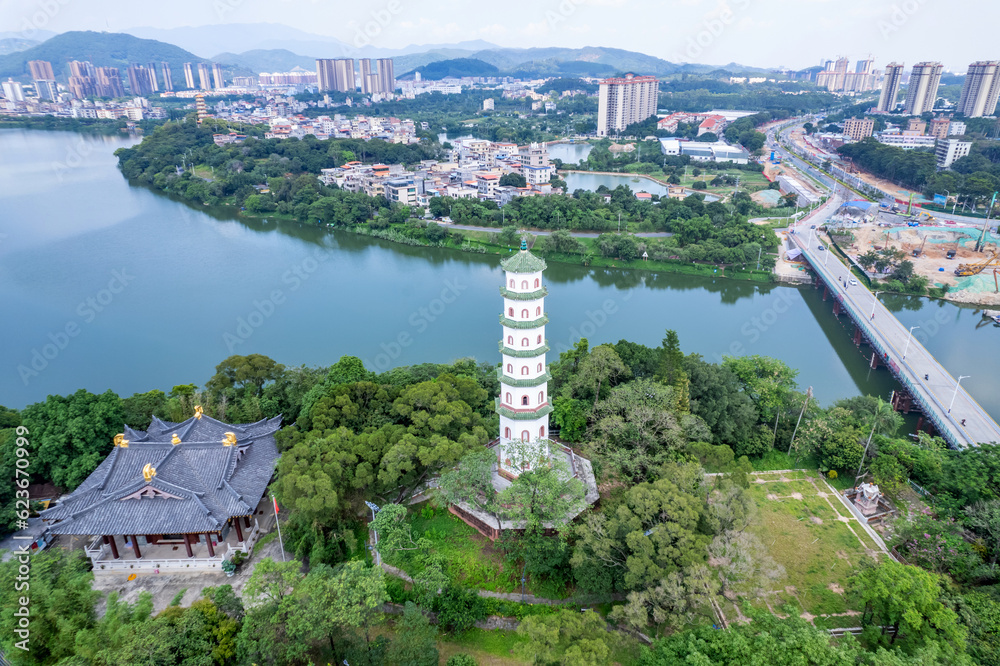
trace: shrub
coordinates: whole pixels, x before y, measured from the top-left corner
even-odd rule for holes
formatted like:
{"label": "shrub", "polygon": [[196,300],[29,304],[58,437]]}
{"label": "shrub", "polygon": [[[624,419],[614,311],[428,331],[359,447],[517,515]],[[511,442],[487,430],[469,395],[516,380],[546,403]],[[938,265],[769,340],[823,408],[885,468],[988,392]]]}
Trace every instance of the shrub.
{"label": "shrub", "polygon": [[836,470],[831,469],[827,474],[828,478],[832,479],[836,479],[838,476]]}
{"label": "shrub", "polygon": [[452,585],[447,587],[437,599],[434,604],[438,617],[439,624],[447,630],[453,633],[458,633],[473,627],[475,623],[486,617],[487,613],[482,599],[473,591]]}
{"label": "shrub", "polygon": [[469,655],[463,653],[459,653],[450,657],[446,663],[446,666],[477,666],[477,663],[475,659]]}

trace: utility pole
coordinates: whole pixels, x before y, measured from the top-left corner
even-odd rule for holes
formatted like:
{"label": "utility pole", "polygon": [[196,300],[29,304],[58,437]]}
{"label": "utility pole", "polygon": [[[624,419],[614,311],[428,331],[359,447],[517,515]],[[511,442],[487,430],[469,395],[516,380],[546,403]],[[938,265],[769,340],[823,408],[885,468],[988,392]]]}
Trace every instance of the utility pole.
{"label": "utility pole", "polygon": [[806,399],[801,410],[791,439],[789,448],[788,455],[790,455],[796,434],[800,423],[809,402],[812,396],[812,387],[807,388]]}
{"label": "utility pole", "polygon": [[[861,477],[861,473],[867,453],[869,447],[877,424],[877,412],[876,416],[873,420],[872,428],[863,453],[861,464],[860,463],[858,473],[856,476],[855,483]],[[890,396],[889,406],[891,406],[894,398],[895,391],[893,390]]]}

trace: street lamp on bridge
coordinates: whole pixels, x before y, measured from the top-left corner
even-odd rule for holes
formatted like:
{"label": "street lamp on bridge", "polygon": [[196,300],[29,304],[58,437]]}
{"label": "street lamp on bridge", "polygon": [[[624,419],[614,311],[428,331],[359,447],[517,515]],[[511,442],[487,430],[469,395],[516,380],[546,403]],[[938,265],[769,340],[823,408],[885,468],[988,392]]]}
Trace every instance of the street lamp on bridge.
{"label": "street lamp on bridge", "polygon": [[906,344],[904,348],[904,352],[902,358],[905,360],[908,349],[908,347],[912,337],[912,333],[914,329],[919,329],[920,327],[919,325],[910,327],[908,336]]}
{"label": "street lamp on bridge", "polygon": [[870,318],[871,319],[873,320],[875,311],[876,304],[878,303],[877,297],[882,292],[878,291],[877,290],[874,294],[874,296],[872,310]]}
{"label": "street lamp on bridge", "polygon": [[956,384],[950,404],[948,410],[949,415],[952,411],[952,407],[957,396],[957,394],[960,384],[961,380],[965,378],[969,378],[971,376],[959,376],[956,382]]}

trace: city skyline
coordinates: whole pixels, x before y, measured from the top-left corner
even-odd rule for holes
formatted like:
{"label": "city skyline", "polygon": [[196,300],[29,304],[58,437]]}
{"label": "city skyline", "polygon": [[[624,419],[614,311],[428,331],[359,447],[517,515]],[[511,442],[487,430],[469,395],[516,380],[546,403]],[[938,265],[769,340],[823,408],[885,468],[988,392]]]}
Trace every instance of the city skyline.
{"label": "city skyline", "polygon": [[[549,5],[516,0],[504,7],[509,11],[485,19],[452,0],[429,6],[408,5],[397,0],[381,5],[340,3],[288,2],[279,16],[272,5],[254,0],[223,0],[206,13],[202,4],[184,0],[168,5],[119,5],[106,0],[89,0],[85,7],[75,4],[60,5],[47,15],[29,0],[15,0],[4,11],[6,21],[21,37],[32,30],[93,30],[123,32],[153,25],[161,29],[187,27],[193,16],[205,16],[204,25],[272,23],[302,31],[303,36],[341,40],[351,48],[401,49],[412,45],[484,40],[505,48],[602,46],[636,51],[669,61],[723,65],[735,62],[746,66],[802,68],[815,65],[832,54],[856,60],[872,55],[878,68],[891,60],[906,62],[941,61],[946,71],[963,72],[968,63],[989,58],[989,13],[1000,15],[1000,10],[973,4],[971,0],[958,0],[949,7],[953,12],[974,14],[984,19],[970,22],[960,38],[931,42],[915,38],[940,28],[921,4],[877,6],[858,0],[843,0],[835,13],[816,13],[823,0],[800,3],[789,0],[738,0],[726,5],[694,0],[674,0],[663,4],[645,0],[567,0]],[[657,21],[622,21],[629,15],[670,17],[668,32]],[[328,53],[311,52],[299,54],[319,58],[351,57],[332,48]]]}

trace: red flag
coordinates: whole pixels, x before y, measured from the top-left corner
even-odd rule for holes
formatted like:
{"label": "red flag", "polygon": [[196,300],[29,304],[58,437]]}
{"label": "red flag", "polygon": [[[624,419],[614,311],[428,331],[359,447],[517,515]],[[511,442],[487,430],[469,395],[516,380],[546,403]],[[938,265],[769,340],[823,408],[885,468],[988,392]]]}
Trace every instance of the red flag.
{"label": "red flag", "polygon": [[277,502],[275,497],[273,495],[272,497],[275,513],[276,515],[279,511]]}

